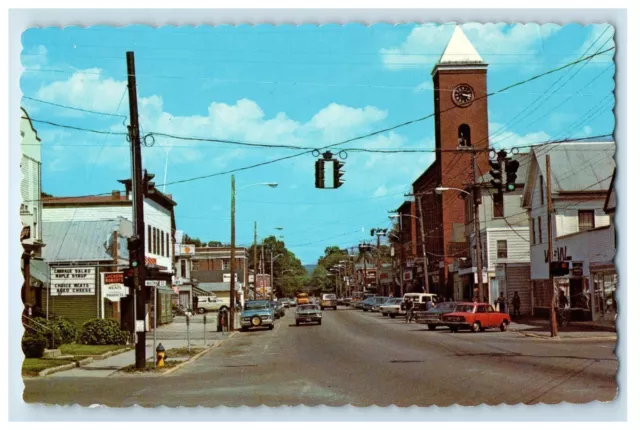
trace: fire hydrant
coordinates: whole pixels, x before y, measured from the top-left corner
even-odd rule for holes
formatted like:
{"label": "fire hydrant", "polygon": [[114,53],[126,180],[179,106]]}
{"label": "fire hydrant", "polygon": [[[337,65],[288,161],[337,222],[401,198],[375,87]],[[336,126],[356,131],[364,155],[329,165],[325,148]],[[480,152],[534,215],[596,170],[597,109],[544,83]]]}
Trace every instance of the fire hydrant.
{"label": "fire hydrant", "polygon": [[157,367],[164,367],[165,365],[165,349],[161,343],[157,346],[156,351],[157,355],[156,356],[156,363]]}

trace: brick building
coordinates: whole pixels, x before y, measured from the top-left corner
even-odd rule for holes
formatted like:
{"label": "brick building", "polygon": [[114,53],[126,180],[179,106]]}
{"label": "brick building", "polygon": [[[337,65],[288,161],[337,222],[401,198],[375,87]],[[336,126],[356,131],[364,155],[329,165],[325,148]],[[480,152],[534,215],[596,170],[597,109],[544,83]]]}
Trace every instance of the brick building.
{"label": "brick building", "polygon": [[[464,34],[460,27],[456,27],[443,55],[433,69],[435,137],[435,160],[413,184],[413,190],[418,208],[415,215],[423,218],[428,265],[427,290],[446,297],[453,297],[453,278],[449,272],[453,270],[454,258],[470,256],[465,236],[465,204],[456,191],[447,191],[438,195],[434,190],[439,186],[464,189],[473,179],[471,149],[478,150],[488,149],[487,66]],[[478,167],[483,173],[488,171],[488,152],[479,152],[477,156]],[[419,224],[413,221],[413,231],[418,231],[414,247],[420,256],[423,237],[420,233]],[[417,288],[425,288],[425,275],[421,272],[417,279]],[[417,266],[424,266],[419,258],[413,262]]]}

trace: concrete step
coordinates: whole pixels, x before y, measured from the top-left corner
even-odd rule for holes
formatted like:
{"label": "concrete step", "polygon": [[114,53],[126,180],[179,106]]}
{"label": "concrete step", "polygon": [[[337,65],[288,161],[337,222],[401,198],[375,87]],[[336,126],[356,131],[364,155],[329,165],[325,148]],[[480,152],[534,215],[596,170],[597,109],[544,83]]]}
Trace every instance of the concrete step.
{"label": "concrete step", "polygon": [[54,359],[58,358],[62,355],[60,350],[58,349],[45,349],[43,357],[45,359]]}

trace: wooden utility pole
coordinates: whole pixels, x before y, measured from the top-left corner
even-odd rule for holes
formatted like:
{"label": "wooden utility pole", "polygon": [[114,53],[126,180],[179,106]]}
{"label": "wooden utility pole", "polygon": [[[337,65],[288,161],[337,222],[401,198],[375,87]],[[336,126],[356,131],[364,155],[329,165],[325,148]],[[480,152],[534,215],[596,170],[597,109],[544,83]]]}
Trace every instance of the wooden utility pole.
{"label": "wooden utility pole", "polygon": [[146,302],[145,271],[145,231],[143,202],[142,167],[137,100],[137,94],[134,52],[130,51],[126,53],[128,81],[128,90],[130,114],[130,120],[129,133],[131,146],[132,176],[133,236],[138,238],[137,261],[131,261],[134,271],[134,312],[136,337],[135,354],[135,360],[136,368],[141,369],[146,367],[146,357],[145,306]]}
{"label": "wooden utility pole", "polygon": [[428,270],[428,263],[426,251],[426,239],[424,229],[424,221],[423,212],[420,195],[416,195],[419,211],[420,216],[419,223],[420,221],[421,238],[423,258],[424,282],[424,289],[426,293],[429,293]]}
{"label": "wooden utility pole", "polygon": [[233,332],[235,323],[235,250],[235,175],[231,175],[231,234],[230,257],[230,287],[229,291],[230,299],[230,313],[229,330]]}
{"label": "wooden utility pole", "polygon": [[253,257],[254,277],[254,299],[257,298],[257,289],[258,281],[257,283],[258,276],[257,249],[257,223],[258,222],[254,221],[254,253]]}
{"label": "wooden utility pole", "polygon": [[550,306],[550,333],[551,337],[557,337],[558,333],[555,309],[556,298],[556,294],[553,277],[551,273],[551,269],[553,258],[553,249],[552,242],[553,238],[552,225],[553,205],[552,201],[551,170],[550,155],[546,154],[546,183],[547,205],[547,222],[548,244],[548,266],[550,286],[552,294],[551,293],[552,300]]}
{"label": "wooden utility pole", "polygon": [[484,301],[483,271],[482,256],[482,251],[479,216],[479,207],[481,195],[478,185],[476,182],[477,176],[477,153],[474,151],[472,155],[472,166],[473,178],[472,195],[474,206],[474,222],[475,238],[476,260],[476,266],[478,285],[478,301]]}

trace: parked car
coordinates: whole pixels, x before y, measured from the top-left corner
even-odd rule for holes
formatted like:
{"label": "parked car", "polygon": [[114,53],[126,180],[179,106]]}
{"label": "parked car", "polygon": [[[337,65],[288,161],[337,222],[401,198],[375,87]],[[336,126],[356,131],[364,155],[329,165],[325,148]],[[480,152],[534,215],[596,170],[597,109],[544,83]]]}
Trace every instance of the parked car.
{"label": "parked car", "polygon": [[439,326],[445,325],[442,320],[442,317],[447,314],[454,312],[457,304],[454,302],[441,302],[434,307],[428,311],[420,311],[416,312],[416,322],[423,324],[427,324],[429,330],[435,330]]}
{"label": "parked car", "polygon": [[351,297],[344,297],[342,300],[342,304],[345,306],[350,306],[351,300],[352,300]]}
{"label": "parked car", "polygon": [[323,293],[321,302],[320,306],[322,311],[326,308],[333,308],[335,311],[337,308],[337,299],[335,294],[324,294]]}
{"label": "parked car", "polygon": [[321,308],[317,305],[311,304],[306,305],[299,305],[296,311],[296,326],[298,326],[302,323],[309,323],[314,322],[321,326],[322,320],[322,312]]}
{"label": "parked car", "polygon": [[288,298],[289,307],[296,307],[297,305],[297,303],[296,298]]}
{"label": "parked car", "polygon": [[270,306],[270,302],[266,300],[256,300],[252,301],[247,301],[241,315],[241,330],[246,332],[249,328],[266,327],[273,329],[275,320],[274,309]]}
{"label": "parked car", "polygon": [[401,311],[402,298],[389,298],[389,300],[380,306],[380,312],[385,316],[387,315],[394,319],[397,315],[404,314],[405,311]]}
{"label": "parked car", "polygon": [[509,315],[505,313],[496,312],[492,305],[485,303],[457,303],[453,313],[445,314],[442,318],[443,324],[449,327],[452,332],[456,332],[461,328],[470,328],[472,332],[483,331],[488,328],[500,328],[501,331],[506,331],[511,321]]}
{"label": "parked car", "polygon": [[270,304],[274,311],[274,315],[276,319],[278,319],[285,316],[285,310],[283,304],[278,301],[271,301]]}
{"label": "parked car", "polygon": [[221,299],[214,295],[209,296],[197,296],[196,300],[194,300],[196,306],[195,308],[199,314],[203,314],[207,312],[217,312],[223,309],[228,310],[228,302]]}
{"label": "parked car", "polygon": [[284,308],[288,308],[290,307],[290,303],[288,298],[280,298],[279,297],[278,302],[281,303]]}
{"label": "parked car", "polygon": [[435,305],[438,301],[438,295],[431,293],[406,293],[403,298],[404,299],[408,298],[414,302],[413,310],[416,311],[422,310],[427,311],[427,302],[430,301]]}
{"label": "parked car", "polygon": [[373,312],[378,312],[380,311],[380,307],[389,300],[389,297],[383,296],[378,296],[374,298],[374,302],[371,308],[372,313]]}

